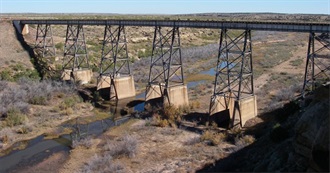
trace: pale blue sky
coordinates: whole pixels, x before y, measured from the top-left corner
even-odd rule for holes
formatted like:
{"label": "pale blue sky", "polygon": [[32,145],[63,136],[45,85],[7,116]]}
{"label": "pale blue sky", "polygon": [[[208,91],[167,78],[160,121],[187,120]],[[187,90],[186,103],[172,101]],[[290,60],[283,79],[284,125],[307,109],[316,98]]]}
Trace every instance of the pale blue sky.
{"label": "pale blue sky", "polygon": [[109,13],[132,14],[177,14],[198,13],[215,12],[220,13],[243,12],[264,12],[287,13],[327,14],[330,14],[330,0],[93,0],[95,1],[87,0],[0,0],[0,9],[1,13],[24,13],[28,12],[35,13]]}

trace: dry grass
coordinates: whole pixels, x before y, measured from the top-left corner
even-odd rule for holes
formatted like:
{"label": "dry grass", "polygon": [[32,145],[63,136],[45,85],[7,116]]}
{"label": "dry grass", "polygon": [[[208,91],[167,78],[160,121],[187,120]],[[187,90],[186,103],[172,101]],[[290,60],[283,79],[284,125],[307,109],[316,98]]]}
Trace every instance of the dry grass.
{"label": "dry grass", "polygon": [[237,148],[235,149],[238,150],[239,150],[255,142],[255,138],[253,136],[249,135],[245,135],[245,136],[239,138],[235,138],[235,144]]}
{"label": "dry grass", "polygon": [[209,130],[205,130],[207,131],[204,131],[201,137],[201,140],[204,141],[205,141],[211,144],[212,145],[218,145],[226,140],[227,136],[225,133],[220,133]]}
{"label": "dry grass", "polygon": [[137,151],[137,149],[138,145],[137,140],[134,136],[126,135],[119,141],[107,141],[107,143],[104,148],[105,151],[113,157],[116,158],[122,156],[134,157]]}

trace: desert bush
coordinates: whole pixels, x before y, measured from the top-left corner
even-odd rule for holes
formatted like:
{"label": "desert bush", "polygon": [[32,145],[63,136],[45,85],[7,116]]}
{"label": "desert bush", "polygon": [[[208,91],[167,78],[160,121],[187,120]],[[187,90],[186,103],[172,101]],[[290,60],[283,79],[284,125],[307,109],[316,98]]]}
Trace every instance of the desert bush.
{"label": "desert bush", "polygon": [[134,157],[136,153],[138,144],[136,138],[132,136],[128,135],[125,135],[121,141],[108,141],[104,149],[113,157],[118,157],[122,155],[125,155],[129,157]]}
{"label": "desert bush", "polygon": [[91,137],[87,137],[83,139],[74,139],[72,142],[72,143],[71,147],[73,148],[77,148],[78,146],[82,146],[88,149],[92,147],[93,143],[92,139]]}
{"label": "desert bush", "polygon": [[[7,116],[8,113],[12,113],[11,114],[19,112],[21,114],[28,114],[30,111],[30,104],[41,105],[48,105],[53,98],[61,96],[66,96],[71,99],[79,100],[77,96],[69,97],[75,94],[73,87],[60,82],[50,81],[41,81],[33,80],[25,78],[22,78],[18,80],[17,84],[13,84],[9,85],[7,81],[1,81],[0,84],[2,86],[0,92],[0,117]],[[9,126],[15,125],[20,123],[12,123],[10,118]],[[17,117],[14,116],[12,120],[16,121]],[[15,112],[9,112],[12,110],[18,110]],[[72,105],[70,101],[67,105]]]}
{"label": "desert bush", "polygon": [[16,130],[17,133],[22,134],[26,134],[32,131],[32,130],[31,126],[27,125],[24,125],[20,127]]}
{"label": "desert bush", "polygon": [[219,133],[208,130],[204,131],[201,137],[201,141],[206,141],[210,143],[212,145],[217,145],[224,141],[227,137],[228,136],[224,133]]}
{"label": "desert bush", "polygon": [[0,76],[1,80],[12,81],[13,81],[12,74],[12,72],[6,69],[7,70],[4,70],[0,72]]}
{"label": "desert bush", "polygon": [[123,173],[127,172],[123,164],[119,162],[114,162],[111,156],[106,153],[105,155],[101,156],[95,154],[86,165],[82,168],[81,172],[86,173],[90,173],[97,172],[101,173],[103,172]]}
{"label": "desert bush", "polygon": [[14,126],[23,124],[27,119],[27,117],[23,114],[19,111],[21,110],[15,109],[10,109],[9,111],[8,109],[5,120],[5,124],[10,127],[13,127]]}
{"label": "desert bush", "polygon": [[196,100],[195,101],[191,101],[189,105],[190,107],[190,109],[196,109],[200,108],[200,102]]}
{"label": "desert bush", "polygon": [[239,150],[251,144],[255,141],[255,138],[253,136],[249,135],[245,135],[245,136],[239,138],[235,138],[235,144],[237,148],[237,150]]}
{"label": "desert bush", "polygon": [[168,105],[163,108],[159,110],[155,113],[153,113],[152,121],[152,125],[163,127],[166,127],[170,125],[172,127],[177,127],[177,126],[182,120],[182,114],[184,110],[183,108],[177,108],[171,105]]}

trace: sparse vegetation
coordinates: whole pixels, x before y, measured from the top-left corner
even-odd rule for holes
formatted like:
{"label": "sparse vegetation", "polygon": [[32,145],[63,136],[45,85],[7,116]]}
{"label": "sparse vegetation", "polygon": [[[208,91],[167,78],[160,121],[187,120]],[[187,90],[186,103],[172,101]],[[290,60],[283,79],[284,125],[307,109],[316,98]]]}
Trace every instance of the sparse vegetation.
{"label": "sparse vegetation", "polygon": [[[23,120],[26,119],[26,115],[30,112],[31,105],[48,105],[53,99],[63,95],[71,96],[74,92],[72,87],[59,82],[49,81],[41,81],[41,82],[34,80],[22,78],[16,84],[5,81],[1,81],[1,85],[5,87],[0,91],[0,116],[5,117],[6,125],[9,126],[14,126],[22,124]],[[70,101],[78,97],[75,96],[64,98],[64,104],[72,107],[75,102]]]}
{"label": "sparse vegetation", "polygon": [[137,139],[133,136],[129,135],[125,135],[120,141],[108,141],[104,148],[104,149],[110,156],[115,158],[118,157],[123,156],[134,157],[137,151],[137,145],[138,147]]}
{"label": "sparse vegetation", "polygon": [[299,66],[303,63],[303,59],[298,59],[290,61],[290,65],[295,66]]}
{"label": "sparse vegetation", "polygon": [[113,161],[111,155],[103,154],[104,155],[99,155],[95,154],[90,160],[86,166],[80,171],[84,173],[97,172],[108,172],[125,173],[126,171],[125,167],[122,163]]}
{"label": "sparse vegetation", "polygon": [[226,140],[226,136],[227,137],[225,133],[220,133],[209,130],[205,130],[207,131],[204,131],[201,137],[201,140],[204,141],[208,142],[212,145],[218,145],[225,140]]}

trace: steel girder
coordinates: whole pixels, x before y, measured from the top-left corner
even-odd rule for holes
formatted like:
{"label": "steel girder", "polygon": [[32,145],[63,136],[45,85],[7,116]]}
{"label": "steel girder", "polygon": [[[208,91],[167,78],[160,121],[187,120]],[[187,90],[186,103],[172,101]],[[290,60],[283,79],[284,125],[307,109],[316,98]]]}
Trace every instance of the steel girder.
{"label": "steel girder", "polygon": [[153,45],[149,76],[149,82],[148,80],[147,90],[152,89],[151,85],[158,85],[161,89],[161,94],[163,98],[168,100],[164,100],[171,104],[168,95],[168,88],[175,86],[184,85],[183,76],[183,71],[181,53],[179,28],[175,27],[168,29],[164,29],[156,25],[154,33]]}
{"label": "steel girder", "polygon": [[64,49],[63,68],[64,71],[65,69],[75,71],[81,69],[88,69],[89,67],[89,63],[84,33],[83,29],[83,25],[67,25],[66,37]]}
{"label": "steel girder", "polygon": [[[131,75],[128,52],[126,37],[125,30],[124,26],[118,26],[112,27],[108,24],[105,28],[104,35],[100,68],[100,73],[99,80],[106,79],[101,77],[104,76],[110,77],[110,90],[113,90],[115,94],[114,96],[110,96],[110,100],[114,99],[118,100],[117,90],[114,84],[114,78],[122,76],[129,76]],[[106,83],[106,80],[102,81]]]}
{"label": "steel girder", "polygon": [[40,57],[54,57],[56,54],[55,47],[53,41],[51,25],[47,24],[38,24],[37,27],[37,31],[35,45],[35,50],[36,54]]}
{"label": "steel girder", "polygon": [[319,35],[317,35],[314,33],[310,33],[308,47],[306,64],[305,68],[305,72],[303,88],[302,95],[304,97],[306,93],[306,92],[315,90],[317,83],[319,83],[328,82],[330,78],[330,40],[329,33],[323,33]]}
{"label": "steel girder", "polygon": [[[243,98],[251,96],[254,96],[253,74],[252,57],[252,52],[251,31],[249,30],[242,31],[238,36],[233,35],[226,29],[221,30],[219,48],[218,59],[216,69],[216,75],[214,85],[214,91],[211,97],[210,112],[214,105],[217,97],[223,97],[226,102],[225,105],[228,106],[231,99],[234,99],[234,110],[239,112],[239,119],[241,115],[238,101]],[[240,123],[242,127],[242,125],[240,119]],[[235,117],[235,112],[233,113]],[[234,117],[232,121],[234,121]]]}

